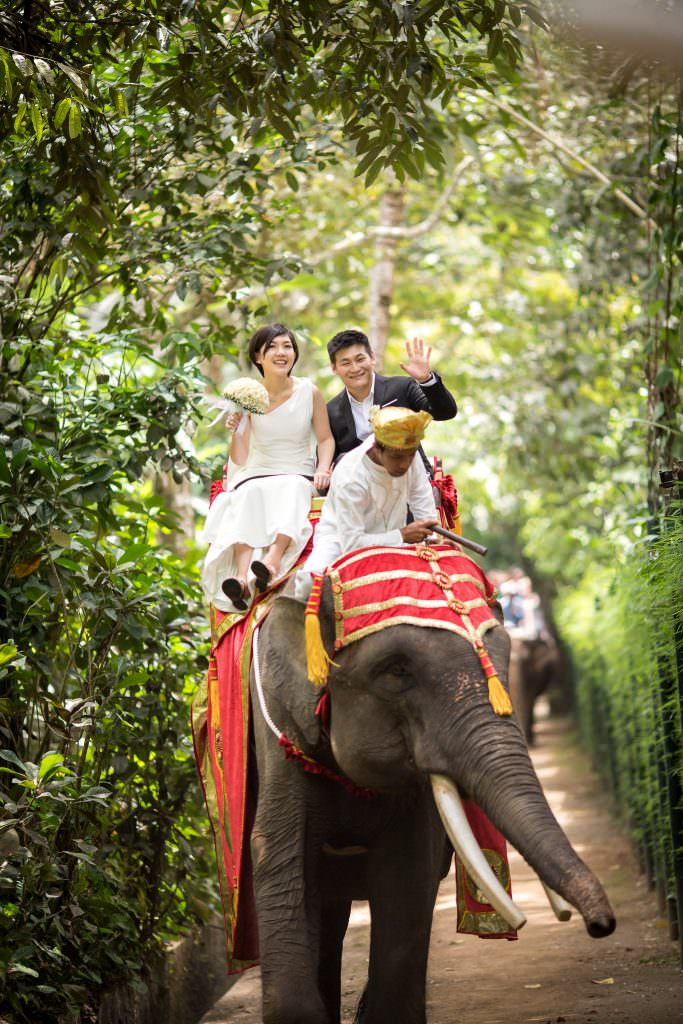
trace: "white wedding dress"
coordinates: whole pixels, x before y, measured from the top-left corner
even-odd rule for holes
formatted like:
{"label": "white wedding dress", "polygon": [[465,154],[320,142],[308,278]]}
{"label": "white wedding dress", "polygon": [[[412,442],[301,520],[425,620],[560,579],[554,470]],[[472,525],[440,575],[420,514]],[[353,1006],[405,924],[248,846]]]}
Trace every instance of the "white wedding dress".
{"label": "white wedding dress", "polygon": [[206,599],[219,610],[231,612],[236,610],[220,586],[224,580],[237,574],[233,544],[242,543],[254,548],[252,560],[261,560],[278,533],[292,538],[282,558],[281,576],[290,569],[313,532],[308,517],[313,491],[312,482],[315,462],[312,426],[313,400],[313,383],[307,379],[293,378],[294,390],[289,399],[269,413],[249,416],[251,425],[248,458],[242,467],[229,462],[227,490],[217,495],[209,509],[202,539],[210,544],[202,571],[202,583]]}

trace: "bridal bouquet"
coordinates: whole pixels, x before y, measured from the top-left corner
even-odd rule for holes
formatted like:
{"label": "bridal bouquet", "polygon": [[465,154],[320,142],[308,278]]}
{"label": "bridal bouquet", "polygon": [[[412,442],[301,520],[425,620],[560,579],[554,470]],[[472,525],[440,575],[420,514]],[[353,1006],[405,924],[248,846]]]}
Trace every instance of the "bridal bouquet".
{"label": "bridal bouquet", "polygon": [[[240,378],[231,382],[224,388],[222,399],[208,402],[207,406],[210,411],[217,413],[209,426],[213,426],[228,414],[233,412],[260,414],[267,412],[269,404],[269,398],[268,393],[264,385],[258,381],[248,378]],[[235,433],[240,433],[246,428],[246,419],[243,417]]]}
{"label": "bridal bouquet", "polygon": [[269,402],[268,392],[263,384],[258,381],[247,378],[240,378],[233,381],[224,389],[223,394],[226,401],[233,404],[236,408],[227,411],[237,411],[258,414],[263,414],[268,410]]}

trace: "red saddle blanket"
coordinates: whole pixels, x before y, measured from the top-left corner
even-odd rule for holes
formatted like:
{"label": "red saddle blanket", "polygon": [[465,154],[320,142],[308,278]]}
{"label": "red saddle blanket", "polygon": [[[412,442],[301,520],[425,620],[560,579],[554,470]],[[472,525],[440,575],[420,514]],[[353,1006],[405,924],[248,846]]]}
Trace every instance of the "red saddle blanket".
{"label": "red saddle blanket", "polygon": [[389,626],[403,623],[440,628],[458,633],[476,646],[487,630],[498,624],[490,605],[495,589],[479,566],[461,551],[440,545],[413,545],[401,547],[381,547],[361,549],[337,559],[325,572],[331,581],[335,607],[335,649],[339,649],[371,633]]}
{"label": "red saddle blanket", "polygon": [[[192,703],[192,721],[195,755],[213,833],[226,929],[226,945],[229,973],[237,973],[257,964],[259,953],[249,843],[254,807],[247,775],[250,704],[249,689],[254,629],[269,611],[276,594],[276,589],[258,598],[247,613],[228,615],[211,609],[212,645],[207,679]],[[485,937],[517,937],[502,918],[489,906],[476,897],[481,896],[456,858],[458,908],[457,930]],[[465,808],[472,830],[502,884],[511,891],[505,840],[476,805],[465,800]],[[463,592],[463,601],[476,603],[481,629],[486,621],[494,624],[486,598],[491,594],[490,586],[475,562],[449,549],[449,557],[463,558],[468,565],[461,575],[478,577],[472,585],[476,593]],[[417,594],[406,614],[420,616],[423,625],[430,625],[427,619],[436,613],[433,607],[420,605]],[[389,559],[400,549],[375,549],[373,553]],[[343,626],[358,636],[352,616],[345,618]],[[475,605],[469,608],[475,621]],[[432,571],[424,561],[424,571]],[[356,594],[360,599],[361,589],[356,587]],[[405,606],[405,591],[400,598]]]}

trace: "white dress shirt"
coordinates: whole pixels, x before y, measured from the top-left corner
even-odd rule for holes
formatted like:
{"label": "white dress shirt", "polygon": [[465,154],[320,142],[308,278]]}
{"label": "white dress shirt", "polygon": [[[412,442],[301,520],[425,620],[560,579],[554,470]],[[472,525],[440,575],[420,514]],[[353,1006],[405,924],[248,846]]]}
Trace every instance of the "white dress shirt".
{"label": "white dress shirt", "polygon": [[347,389],[347,393],[349,400],[357,436],[362,442],[373,432],[369,420],[369,413],[374,401],[375,374],[373,372],[371,387],[367,396],[363,399],[359,400],[355,399]]}
{"label": "white dress shirt", "polygon": [[[373,432],[368,417],[374,401],[375,375],[373,372],[371,387],[368,395],[363,399],[359,400],[355,399],[347,389],[347,393],[355,426],[357,436],[362,442]],[[420,387],[428,387],[436,383],[436,377],[432,371],[430,378],[423,382],[418,382]]]}

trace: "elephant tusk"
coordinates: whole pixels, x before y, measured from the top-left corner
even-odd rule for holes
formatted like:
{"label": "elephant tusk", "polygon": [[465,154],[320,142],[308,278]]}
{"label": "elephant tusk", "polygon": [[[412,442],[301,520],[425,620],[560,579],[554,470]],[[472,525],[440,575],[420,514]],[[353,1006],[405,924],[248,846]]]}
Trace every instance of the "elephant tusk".
{"label": "elephant tusk", "polygon": [[560,894],[542,882],[543,887],[545,891],[552,910],[559,921],[565,922],[571,919],[573,908]]}
{"label": "elephant tusk", "polygon": [[479,846],[468,823],[457,788],[449,777],[433,773],[430,777],[435,802],[447,835],[469,874],[494,909],[515,929],[521,928],[526,922],[525,916],[513,902],[495,875]]}

